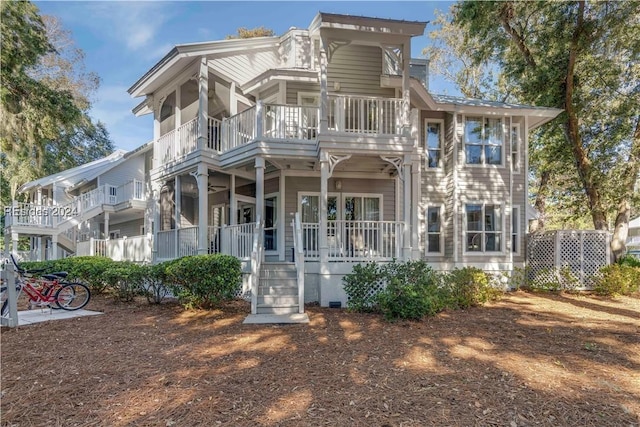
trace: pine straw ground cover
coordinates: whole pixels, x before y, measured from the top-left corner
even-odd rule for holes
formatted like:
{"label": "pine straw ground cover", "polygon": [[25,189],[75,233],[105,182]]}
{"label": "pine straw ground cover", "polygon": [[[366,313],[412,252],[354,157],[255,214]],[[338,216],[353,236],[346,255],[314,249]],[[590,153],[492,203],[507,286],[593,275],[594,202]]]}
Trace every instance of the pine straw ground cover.
{"label": "pine straw ground cover", "polygon": [[311,425],[356,426],[496,425],[513,426],[631,426],[640,423],[640,300],[636,298],[605,299],[565,295],[537,295],[518,292],[483,308],[444,313],[419,323],[387,323],[376,315],[351,314],[340,310],[309,307],[310,325],[241,325],[249,307],[239,301],[217,311],[185,311],[173,304],[158,306],[116,304],[96,297],[89,308],[105,311],[103,315],[2,330],[1,425],[118,426],[302,426]]}

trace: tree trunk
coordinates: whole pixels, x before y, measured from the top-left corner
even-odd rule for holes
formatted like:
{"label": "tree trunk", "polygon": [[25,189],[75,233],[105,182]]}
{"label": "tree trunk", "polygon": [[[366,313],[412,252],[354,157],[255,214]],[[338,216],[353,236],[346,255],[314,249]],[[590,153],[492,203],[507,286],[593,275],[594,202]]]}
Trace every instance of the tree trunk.
{"label": "tree trunk", "polygon": [[612,256],[614,261],[618,260],[626,251],[626,241],[628,237],[629,225],[631,208],[627,199],[620,202],[617,213],[615,223],[615,227],[611,242],[611,248]]}
{"label": "tree trunk", "polygon": [[546,200],[547,194],[548,184],[550,177],[550,172],[545,170],[541,172],[540,181],[534,205],[538,214],[538,218],[533,222],[530,231],[531,233],[544,231],[546,224]]}

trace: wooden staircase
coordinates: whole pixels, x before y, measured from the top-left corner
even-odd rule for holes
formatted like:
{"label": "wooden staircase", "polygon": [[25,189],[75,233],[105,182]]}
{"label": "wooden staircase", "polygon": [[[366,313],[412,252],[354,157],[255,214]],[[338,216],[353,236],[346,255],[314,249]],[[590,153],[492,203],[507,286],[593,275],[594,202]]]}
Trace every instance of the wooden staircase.
{"label": "wooden staircase", "polygon": [[298,285],[296,267],[294,263],[280,262],[263,262],[261,266],[259,278],[257,302],[257,314],[277,314],[275,315],[298,313],[299,309]]}

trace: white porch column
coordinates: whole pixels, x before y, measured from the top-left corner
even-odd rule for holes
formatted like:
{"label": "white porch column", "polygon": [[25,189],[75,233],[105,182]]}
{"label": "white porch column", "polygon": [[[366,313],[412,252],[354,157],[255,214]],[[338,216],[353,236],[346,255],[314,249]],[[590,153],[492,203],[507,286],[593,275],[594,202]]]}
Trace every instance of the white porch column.
{"label": "white porch column", "polygon": [[256,157],[255,161],[256,197],[256,220],[258,217],[262,221],[264,221],[264,176],[265,162],[264,158],[260,157]]}
{"label": "white porch column", "polygon": [[403,188],[404,192],[403,197],[403,214],[404,218],[403,249],[403,259],[406,260],[410,259],[411,255],[411,231],[412,227],[411,220],[411,180],[412,176],[411,169],[411,163],[408,154],[405,158],[403,165]]}
{"label": "white porch column", "polygon": [[236,86],[235,82],[231,82],[230,84],[229,95],[229,102],[230,108],[229,112],[230,116],[237,114],[237,103],[236,90]]}
{"label": "white porch column", "polygon": [[11,232],[12,249],[13,253],[17,254],[18,250],[18,246],[19,234],[14,232]]}
{"label": "white porch column", "polygon": [[285,217],[285,177],[284,170],[280,170],[279,185],[278,212],[278,236],[279,260],[284,262],[285,258],[285,234],[286,228],[288,224],[286,223],[287,217]]}
{"label": "white porch column", "polygon": [[36,192],[36,202],[38,206],[42,205],[42,189],[40,188],[38,188]]}
{"label": "white porch column", "polygon": [[208,166],[202,163],[198,165],[197,177],[198,193],[198,210],[199,214],[198,219],[198,227],[199,231],[198,236],[198,254],[208,254]]}
{"label": "white porch column", "polygon": [[[154,146],[161,136],[160,134],[161,130],[160,125],[160,115],[162,103],[161,101],[156,103],[155,98],[153,101],[153,134]],[[156,157],[157,154],[154,150],[154,155],[152,160],[153,168],[160,166],[160,158]]]}
{"label": "white porch column", "polygon": [[175,210],[174,214],[175,218],[175,230],[174,232],[176,237],[175,239],[174,256],[176,259],[179,255],[179,231],[178,231],[181,227],[181,179],[180,175],[176,175],[175,179],[174,188],[174,194]]}
{"label": "white porch column", "polygon": [[329,168],[329,157],[327,152],[321,152],[320,157],[321,171],[320,194],[320,205],[319,244],[320,260],[321,264],[326,265],[329,253],[327,233],[328,231],[328,217],[327,213],[328,205],[328,190]]}
{"label": "white porch column", "polygon": [[110,225],[109,227],[110,218],[110,214],[109,212],[105,212],[104,217],[104,233],[105,239],[109,239],[109,233]]}
{"label": "white porch column", "polygon": [[402,45],[402,63],[403,67],[402,78],[402,89],[403,107],[402,118],[403,122],[402,124],[404,129],[403,134],[406,132],[409,126],[410,108],[410,59],[411,53],[409,40]]}
{"label": "white porch column", "polygon": [[420,229],[419,217],[423,216],[419,215],[420,199],[421,169],[420,160],[415,160],[412,165],[411,172],[411,192],[412,196],[411,203],[412,208],[411,211],[411,237],[412,259],[420,259],[420,247],[419,243]]}
{"label": "white porch column", "polygon": [[153,227],[147,230],[147,235],[151,231],[153,231],[152,252],[152,261],[156,261],[158,249],[157,234],[161,227],[160,219],[161,201],[161,187],[158,183],[154,183],[154,187],[152,191],[153,199],[153,210],[152,214],[153,218]]}
{"label": "white porch column", "polygon": [[201,58],[198,83],[199,85],[199,93],[198,126],[198,137],[197,148],[200,149],[206,148],[208,143],[208,66],[206,58]]}
{"label": "white porch column", "polygon": [[319,60],[320,64],[320,93],[321,97],[320,102],[320,124],[319,133],[326,133],[328,129],[328,100],[327,77],[327,70],[328,60],[326,50],[326,40],[323,38],[320,39],[320,55]]}
{"label": "white porch column", "polygon": [[51,238],[51,255],[50,259],[52,260],[56,260],[57,259],[58,249],[58,235],[54,233]]}

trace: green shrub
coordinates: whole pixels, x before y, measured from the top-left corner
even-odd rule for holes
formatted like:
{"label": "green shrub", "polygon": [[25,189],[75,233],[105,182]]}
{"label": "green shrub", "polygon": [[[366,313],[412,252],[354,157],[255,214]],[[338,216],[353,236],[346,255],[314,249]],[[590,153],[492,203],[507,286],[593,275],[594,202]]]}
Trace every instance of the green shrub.
{"label": "green shrub", "polygon": [[184,257],[177,260],[167,267],[166,271],[167,277],[172,283],[171,288],[182,304],[187,308],[210,308],[223,301],[232,299],[241,283],[241,262],[236,258],[229,255],[217,254],[213,255],[201,255]]}
{"label": "green shrub", "polygon": [[28,270],[39,269],[44,269],[48,273],[56,271],[64,271],[68,272],[68,280],[80,281],[86,284],[95,295],[101,293],[108,287],[108,283],[104,278],[104,272],[110,267],[114,266],[114,261],[107,257],[91,256],[84,256],[80,257],[70,257],[62,259],[39,262],[24,262],[20,263],[20,267]]}
{"label": "green shrub", "polygon": [[169,280],[167,274],[167,267],[175,262],[174,260],[152,265],[146,265],[142,266],[144,272],[145,280],[142,286],[142,291],[146,297],[148,302],[151,303],[159,304],[170,294]]}
{"label": "green shrub", "polygon": [[347,309],[357,312],[372,312],[377,311],[377,295],[382,289],[384,285],[383,280],[383,270],[377,263],[368,263],[366,264],[358,264],[354,265],[352,273],[343,277],[344,289],[347,296]]}
{"label": "green shrub", "polygon": [[614,264],[603,267],[599,271],[599,276],[596,281],[594,287],[594,293],[606,296],[629,295],[639,290],[640,284],[640,268],[630,266],[621,264]]}
{"label": "green shrub", "polygon": [[146,270],[145,268],[134,263],[125,261],[121,262],[113,262],[103,273],[103,280],[107,283],[108,289],[112,291],[116,298],[124,302],[129,302],[134,300],[135,296],[142,293],[142,286],[145,280]]}
{"label": "green shrub", "polygon": [[617,261],[618,264],[637,268],[640,268],[640,259],[635,257],[631,255],[625,255],[620,258]]}
{"label": "green shrub", "polygon": [[428,315],[434,315],[444,308],[442,292],[438,284],[438,275],[423,261],[409,261],[405,263],[397,263],[395,261],[384,267],[384,276],[388,285],[377,296],[378,307],[387,320],[392,321],[398,319],[419,320]]}
{"label": "green shrub", "polygon": [[479,306],[489,301],[498,299],[501,294],[501,291],[491,286],[489,276],[482,270],[472,267],[464,267],[466,268],[456,269],[443,275],[443,279],[446,298],[446,307],[454,309],[458,308],[463,309],[475,306]]}

